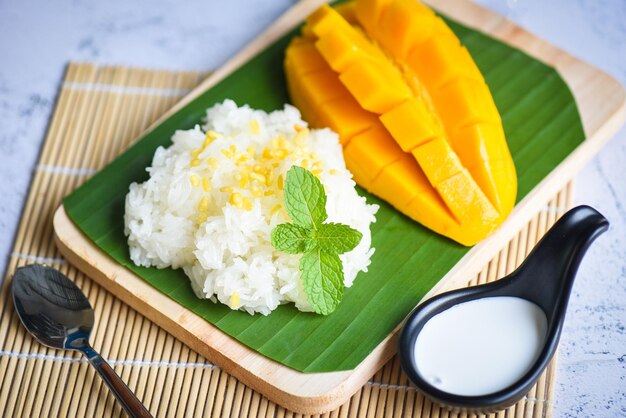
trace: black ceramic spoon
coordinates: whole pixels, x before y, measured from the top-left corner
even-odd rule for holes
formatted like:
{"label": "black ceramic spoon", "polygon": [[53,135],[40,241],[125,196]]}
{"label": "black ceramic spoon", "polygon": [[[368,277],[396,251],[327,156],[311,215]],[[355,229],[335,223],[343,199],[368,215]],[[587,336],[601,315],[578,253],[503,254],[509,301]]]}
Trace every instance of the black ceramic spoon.
{"label": "black ceramic spoon", "polygon": [[[577,270],[584,254],[593,240],[608,229],[609,222],[598,212],[589,206],[578,206],[565,214],[547,233],[536,246],[519,268],[509,275],[493,283],[443,293],[419,305],[407,318],[399,337],[399,350],[402,367],[414,384],[428,397],[438,403],[469,412],[491,412],[506,408],[521,399],[536,382],[556,351],[564,320],[569,297]],[[462,396],[442,391],[430,384],[419,375],[414,354],[414,349],[418,335],[426,323],[434,316],[458,304],[478,299],[499,296],[511,296],[525,299],[538,305],[546,315],[548,327],[545,342],[537,360],[527,373],[516,383],[495,393],[478,396]]]}

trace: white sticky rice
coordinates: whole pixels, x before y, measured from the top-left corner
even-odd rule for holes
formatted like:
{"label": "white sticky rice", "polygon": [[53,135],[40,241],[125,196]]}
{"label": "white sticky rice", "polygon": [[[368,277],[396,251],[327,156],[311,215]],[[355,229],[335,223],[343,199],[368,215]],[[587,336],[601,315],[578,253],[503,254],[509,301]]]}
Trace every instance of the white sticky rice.
{"label": "white sticky rice", "polygon": [[338,136],[329,129],[309,131],[296,108],[285,104],[284,110],[267,113],[244,106],[239,108],[231,99],[207,109],[206,125],[175,132],[170,148],[157,148],[149,171],[150,178],[142,184],[132,183],[125,204],[125,229],[133,263],[142,266],[182,268],[188,277],[197,296],[226,304],[232,308],[267,315],[281,303],[292,302],[302,311],[312,311],[302,287],[299,268],[300,255],[290,255],[274,249],[271,244],[270,233],[276,225],[291,221],[283,206],[283,184],[287,171],[295,164],[315,173],[324,186],[327,196],[328,221],[346,224],[364,234],[360,244],[353,250],[340,256],[344,267],[345,286],[350,287],[359,271],[366,271],[374,250],[371,246],[370,224],[375,221],[376,205],[369,205],[357,194],[351,173],[346,169]]}

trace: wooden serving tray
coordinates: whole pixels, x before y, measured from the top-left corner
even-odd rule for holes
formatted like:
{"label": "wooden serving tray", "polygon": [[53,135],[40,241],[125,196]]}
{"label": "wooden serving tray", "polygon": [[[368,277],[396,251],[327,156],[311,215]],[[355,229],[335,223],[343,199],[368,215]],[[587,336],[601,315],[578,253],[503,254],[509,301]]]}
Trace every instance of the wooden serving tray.
{"label": "wooden serving tray", "polygon": [[[175,302],[126,269],[115,262],[93,244],[69,219],[61,206],[54,216],[54,226],[58,248],[68,260],[107,289],[195,350],[215,363],[247,385],[286,408],[303,413],[321,413],[338,407],[362,386],[395,352],[395,336],[400,326],[384,340],[354,370],[328,373],[301,373],[268,359],[228,336],[211,324]],[[518,204],[506,222],[491,236],[473,248],[429,293],[426,297],[464,285],[546,204],[603,145],[622,124],[625,116],[625,93],[621,85],[608,75],[556,48],[489,10],[465,0],[428,1],[435,9],[468,26],[475,28],[503,41],[556,68],[569,86],[577,102],[587,139]],[[209,88],[302,21],[304,17],[321,4],[322,0],[306,0],[297,4],[280,18],[263,34],[195,89],[160,120],[164,119],[202,92]]]}

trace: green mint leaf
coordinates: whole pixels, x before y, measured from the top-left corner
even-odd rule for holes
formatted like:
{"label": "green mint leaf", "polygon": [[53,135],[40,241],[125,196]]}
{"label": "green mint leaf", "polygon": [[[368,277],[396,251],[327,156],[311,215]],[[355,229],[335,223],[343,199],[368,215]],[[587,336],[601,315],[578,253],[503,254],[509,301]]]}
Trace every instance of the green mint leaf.
{"label": "green mint leaf", "polygon": [[323,187],[319,180],[309,171],[301,167],[293,166],[287,173],[285,182],[284,195],[285,207],[294,224],[305,227],[316,229],[327,217],[326,208],[326,195]]}
{"label": "green mint leaf", "polygon": [[277,225],[271,232],[271,242],[273,247],[288,254],[295,254],[302,253],[312,248],[314,245],[311,235],[311,231],[307,228],[292,224],[286,223]]}
{"label": "green mint leaf", "polygon": [[327,253],[323,252],[318,248],[305,252],[300,261],[300,268],[304,291],[315,312],[324,315],[328,315],[334,311],[343,297],[344,283],[344,278],[342,264],[337,254]]}
{"label": "green mint leaf", "polygon": [[353,250],[358,245],[362,238],[362,234],[356,230],[347,225],[336,223],[327,223],[319,226],[318,230],[314,232],[314,238],[318,247],[324,252],[340,254]]}

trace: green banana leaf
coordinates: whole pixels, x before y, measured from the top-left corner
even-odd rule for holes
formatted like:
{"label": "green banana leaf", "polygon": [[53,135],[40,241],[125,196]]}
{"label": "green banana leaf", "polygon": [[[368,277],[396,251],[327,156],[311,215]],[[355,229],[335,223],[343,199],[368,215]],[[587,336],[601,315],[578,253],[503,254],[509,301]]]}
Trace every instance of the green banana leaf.
{"label": "green banana leaf", "polygon": [[[252,316],[196,297],[181,270],[142,268],[132,264],[123,230],[124,201],[130,182],[144,182],[154,152],[159,145],[168,146],[175,129],[188,129],[201,122],[206,108],[227,98],[267,111],[280,109],[288,100],[282,67],[284,49],[295,31],[277,41],[219,83],[167,119],[64,200],[65,209],[72,220],[93,242],[118,262],[162,292],[241,342],[269,358],[302,372],[323,372],[353,369],[399,324],[418,302],[469,250],[430,231],[395,210],[384,202],[360,190],[370,202],[381,206],[372,229],[375,253],[368,273],[360,274],[336,311],[327,317],[297,311],[291,304],[281,306],[267,317],[260,315]],[[518,50],[455,22],[446,20],[469,50],[485,77],[501,115],[509,146],[514,158],[519,181],[518,201],[526,195],[584,139],[584,132],[573,95],[554,69]]]}

